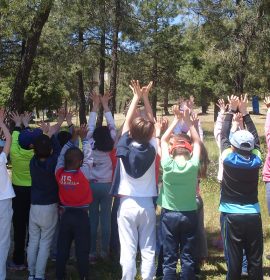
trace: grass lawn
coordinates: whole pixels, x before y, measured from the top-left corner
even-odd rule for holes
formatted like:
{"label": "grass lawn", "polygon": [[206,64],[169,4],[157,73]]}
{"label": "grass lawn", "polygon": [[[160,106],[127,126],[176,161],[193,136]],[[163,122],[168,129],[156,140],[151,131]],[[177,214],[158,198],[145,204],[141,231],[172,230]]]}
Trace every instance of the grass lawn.
{"label": "grass lawn", "polygon": [[[208,150],[211,161],[207,179],[202,181],[201,192],[204,201],[205,221],[205,226],[207,233],[208,239],[209,257],[202,268],[202,275],[201,279],[213,279],[217,280],[221,279],[225,279],[226,272],[226,268],[223,256],[223,252],[216,250],[212,245],[212,239],[218,236],[220,231],[218,206],[219,204],[220,188],[216,179],[218,163],[218,151],[213,134],[213,113],[210,109],[210,114],[201,117],[203,127],[205,134],[205,143]],[[117,280],[121,279],[121,270],[118,264],[113,262],[101,262],[96,265],[91,267],[91,271],[92,279],[99,280]],[[259,197],[262,215],[264,236],[264,250],[265,254],[270,253],[269,226],[270,218],[269,220],[265,196],[264,182],[260,181],[259,186]],[[257,126],[262,142],[262,148],[263,154],[265,157],[265,140],[263,136],[263,127],[265,116],[252,116]],[[76,270],[74,262],[70,262],[67,267],[68,275],[67,279],[74,280],[79,279]],[[27,279],[27,272],[9,272],[7,279],[14,280]],[[55,271],[54,263],[49,262],[47,272],[47,280],[55,279],[54,271]],[[266,260],[264,256],[264,279],[270,279],[270,261]],[[123,117],[117,116],[117,122],[120,123],[122,121]],[[141,279],[138,275],[136,279],[137,280]]]}

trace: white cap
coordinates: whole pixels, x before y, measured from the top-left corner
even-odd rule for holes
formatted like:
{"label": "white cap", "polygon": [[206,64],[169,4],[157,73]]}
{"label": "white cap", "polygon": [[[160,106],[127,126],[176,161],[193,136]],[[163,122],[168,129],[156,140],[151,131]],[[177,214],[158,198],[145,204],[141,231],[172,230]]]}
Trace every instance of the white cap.
{"label": "white cap", "polygon": [[231,138],[230,141],[233,146],[241,150],[248,151],[250,151],[254,149],[254,141],[255,141],[254,137],[249,131],[245,130],[239,130],[234,133]]}

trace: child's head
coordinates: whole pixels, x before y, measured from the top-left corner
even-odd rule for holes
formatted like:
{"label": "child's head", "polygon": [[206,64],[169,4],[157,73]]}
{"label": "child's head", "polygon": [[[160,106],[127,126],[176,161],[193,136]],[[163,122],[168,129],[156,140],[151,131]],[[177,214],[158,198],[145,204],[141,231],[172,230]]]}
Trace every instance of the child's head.
{"label": "child's head", "polygon": [[59,143],[61,146],[62,147],[70,140],[72,136],[70,132],[66,131],[60,131],[57,136],[57,138],[59,142]]}
{"label": "child's head", "polygon": [[183,133],[178,135],[173,135],[170,137],[169,144],[169,152],[174,159],[177,156],[183,156],[187,159],[189,159],[193,149],[191,145],[191,141],[190,137],[186,134]]}
{"label": "child's head", "polygon": [[25,129],[20,132],[18,140],[20,147],[27,150],[33,149],[35,140],[41,135],[43,134],[43,132],[42,130],[38,128],[33,129],[27,128],[29,129]]}
{"label": "child's head", "polygon": [[47,135],[43,134],[43,135],[38,136],[34,143],[34,152],[37,158],[40,159],[45,159],[49,157],[52,154],[53,148],[51,140]]}
{"label": "child's head", "polygon": [[137,142],[141,144],[147,144],[153,136],[154,130],[155,129],[154,124],[152,121],[147,120],[142,117],[138,117],[134,119],[133,120],[130,125],[130,134],[133,139]]}
{"label": "child's head", "polygon": [[83,152],[77,147],[72,147],[68,149],[65,154],[64,159],[65,164],[64,168],[67,170],[76,170],[80,168],[82,164],[84,156]]}
{"label": "child's head", "polygon": [[112,150],[114,146],[114,142],[111,136],[109,128],[106,126],[100,126],[95,129],[93,133],[93,138],[95,142],[94,147],[96,149],[100,151],[107,152],[112,151]]}
{"label": "child's head", "polygon": [[236,131],[232,136],[230,140],[232,147],[235,152],[240,154],[244,156],[249,156],[254,148],[254,144],[255,140],[253,134],[246,130],[238,130],[240,131]]}

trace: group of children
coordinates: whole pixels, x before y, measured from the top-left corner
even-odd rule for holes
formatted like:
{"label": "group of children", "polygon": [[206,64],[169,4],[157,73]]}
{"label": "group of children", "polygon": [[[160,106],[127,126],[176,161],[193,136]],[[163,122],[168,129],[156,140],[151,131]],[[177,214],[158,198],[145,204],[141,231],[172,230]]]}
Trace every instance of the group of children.
{"label": "group of children", "polygon": [[[91,95],[93,107],[87,124],[77,128],[72,125],[72,112],[59,111],[58,120],[54,126],[42,122],[40,128],[31,129],[28,124],[32,115],[14,113],[10,116],[16,126],[11,136],[4,123],[5,111],[0,109],[0,127],[5,139],[0,157],[0,279],[6,279],[6,264],[10,243],[11,222],[13,218],[14,248],[12,259],[8,264],[9,269],[23,270],[27,261],[30,280],[44,280],[47,261],[51,252],[56,258],[56,280],[66,279],[66,264],[70,256],[70,250],[73,240],[80,279],[85,280],[89,278],[89,263],[96,263],[98,256],[108,260],[112,245],[119,237],[120,245],[120,260],[123,280],[134,280],[136,275],[136,256],[139,247],[141,258],[141,277],[145,280],[161,277],[165,280],[176,279],[178,258],[181,264],[180,279],[195,280],[201,263],[207,256],[207,246],[203,223],[203,203],[200,194],[200,179],[205,178],[209,161],[203,142],[203,135],[200,123],[192,108],[193,100],[182,100],[180,105],[173,106],[173,120],[168,127],[168,119],[154,119],[148,96],[153,82],[141,87],[138,81],[132,80],[130,86],[133,96],[122,127],[118,134],[108,103],[111,97],[108,93],[103,96]],[[221,231],[227,268],[227,279],[236,280],[241,278],[243,257],[246,256],[249,279],[263,279],[262,264],[263,244],[262,227],[258,197],[259,169],[262,163],[257,132],[247,110],[248,100],[246,95],[240,98],[231,95],[226,106],[223,100],[219,101],[220,113],[214,131],[220,150],[220,168],[218,179],[221,185],[220,210]],[[268,154],[263,173],[269,201],[270,171]],[[107,125],[96,127],[97,112],[102,104]],[[267,146],[270,138],[270,110],[267,114],[266,129]],[[159,229],[156,235],[156,204],[161,207]],[[6,166],[9,153],[12,166],[12,182],[9,178]],[[162,187],[158,189],[159,166],[162,170]],[[68,123],[69,131],[59,131],[64,120]],[[99,222],[101,231],[100,253],[97,246]],[[144,111],[138,110],[140,99],[144,104]],[[266,98],[266,107],[270,108],[270,98]],[[159,254],[157,271],[155,263],[157,253]]]}

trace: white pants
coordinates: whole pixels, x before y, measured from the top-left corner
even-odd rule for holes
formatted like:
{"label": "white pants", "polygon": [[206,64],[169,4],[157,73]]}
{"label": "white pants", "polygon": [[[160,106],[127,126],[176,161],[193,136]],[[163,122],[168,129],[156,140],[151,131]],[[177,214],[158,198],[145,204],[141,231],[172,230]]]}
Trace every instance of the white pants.
{"label": "white pants", "polygon": [[121,248],[120,255],[120,263],[122,267],[122,280],[134,280],[136,273],[136,257],[138,245],[139,245],[141,253],[141,271],[142,279],[147,280],[152,280],[155,274],[155,257],[156,237],[156,233],[155,229],[156,225],[156,216],[152,198],[124,197],[120,199],[120,204],[117,217],[120,243]]}
{"label": "white pants", "polygon": [[11,224],[13,212],[12,207],[12,199],[6,199],[4,200],[0,200],[0,280],[5,280],[6,278],[6,263],[8,255],[10,244],[10,238]]}
{"label": "white pants", "polygon": [[29,274],[33,275],[37,278],[45,278],[45,274],[47,261],[50,252],[50,248],[54,234],[57,222],[58,216],[58,208],[57,204],[53,204],[49,205],[31,205],[30,211],[29,222],[29,241],[27,253],[27,257]]}

